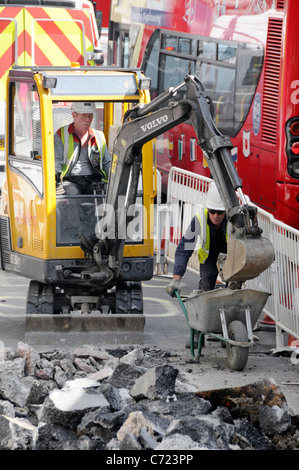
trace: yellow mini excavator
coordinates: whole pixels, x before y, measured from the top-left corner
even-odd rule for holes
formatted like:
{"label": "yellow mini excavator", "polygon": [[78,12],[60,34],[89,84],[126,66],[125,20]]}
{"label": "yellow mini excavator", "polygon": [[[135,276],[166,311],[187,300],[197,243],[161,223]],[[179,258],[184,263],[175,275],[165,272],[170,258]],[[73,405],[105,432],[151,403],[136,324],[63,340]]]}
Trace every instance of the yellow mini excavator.
{"label": "yellow mini excavator", "polygon": [[[223,199],[233,231],[229,238],[227,256],[221,272],[225,280],[241,282],[257,276],[273,262],[273,248],[270,242],[263,238],[257,223],[256,209],[247,205],[242,190],[242,185],[232,161],[230,140],[219,133],[213,121],[210,103],[200,82],[193,76],[186,76],[184,82],[150,101],[147,80],[139,70],[99,67],[16,67],[9,73],[7,83],[6,161],[7,175],[2,194],[0,220],[1,226],[1,269],[30,278],[26,307],[27,335],[28,341],[44,344],[45,340],[55,342],[67,339],[84,341],[81,334],[86,333],[90,341],[142,342],[144,323],[142,292],[142,282],[153,277],[153,225],[152,208],[155,196],[155,170],[151,140],[160,134],[186,120],[191,120],[200,146],[204,150],[212,176]],[[112,161],[108,184],[90,194],[68,195],[56,193],[54,136],[58,129],[72,122],[71,103],[93,101],[97,112],[92,126],[103,131],[112,154]],[[185,89],[183,95],[177,91]]]}

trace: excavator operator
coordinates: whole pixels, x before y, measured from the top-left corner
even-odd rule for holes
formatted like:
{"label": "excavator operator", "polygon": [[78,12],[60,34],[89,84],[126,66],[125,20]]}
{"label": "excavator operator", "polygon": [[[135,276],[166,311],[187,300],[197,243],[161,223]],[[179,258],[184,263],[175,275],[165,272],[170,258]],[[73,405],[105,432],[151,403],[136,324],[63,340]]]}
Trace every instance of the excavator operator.
{"label": "excavator operator", "polygon": [[91,127],[92,122],[96,112],[95,104],[91,102],[74,102],[71,107],[73,120],[72,124],[59,128],[54,137],[55,159],[56,183],[56,194],[63,194],[71,195],[84,194],[91,194],[95,187],[97,193],[102,189],[103,183],[107,183],[111,161],[111,156],[106,144],[104,133]]}

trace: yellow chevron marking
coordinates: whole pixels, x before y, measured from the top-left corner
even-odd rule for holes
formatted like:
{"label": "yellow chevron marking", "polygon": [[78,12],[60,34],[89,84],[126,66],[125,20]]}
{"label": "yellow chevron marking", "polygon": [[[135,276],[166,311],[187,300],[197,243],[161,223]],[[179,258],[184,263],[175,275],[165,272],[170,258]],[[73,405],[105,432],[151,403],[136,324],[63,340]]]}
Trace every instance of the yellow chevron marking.
{"label": "yellow chevron marking", "polygon": [[[0,56],[4,55],[15,43],[16,30],[16,26],[14,21],[10,21],[6,28],[2,31],[1,36],[1,41]],[[14,49],[12,49],[12,64],[7,64],[7,67],[2,76],[2,72],[0,72],[1,76],[0,81],[0,101],[5,101],[6,89],[6,81],[10,66],[15,63]],[[17,22],[17,30],[19,37],[22,33],[24,28],[23,21],[23,17],[22,12],[19,12],[15,18]],[[18,58],[18,65],[23,65],[22,58],[22,53]],[[5,7],[0,9],[1,13]],[[0,17],[0,21],[3,21]]]}
{"label": "yellow chevron marking", "polygon": [[[59,21],[55,21],[55,23],[60,29],[63,33],[78,51],[81,55],[85,55],[84,54],[83,31],[82,30],[76,22],[76,26],[74,26],[74,22],[67,21],[63,21],[57,20]],[[86,46],[87,48],[87,43]]]}
{"label": "yellow chevron marking", "polygon": [[[0,54],[3,55],[12,45],[15,41],[16,31],[16,27],[15,23],[12,19],[3,31],[2,30],[1,37],[1,47]],[[18,35],[23,32],[23,28],[22,15],[21,17],[21,21],[18,14],[15,19],[17,20],[17,27]],[[9,20],[4,20],[0,18],[0,21],[4,21],[6,22]]]}
{"label": "yellow chevron marking", "polygon": [[47,55],[50,61],[52,56],[53,60],[52,63],[55,63],[55,65],[64,65],[69,62],[68,58],[66,56],[58,46],[54,42],[49,35],[47,35],[41,25],[43,22],[34,21],[31,15],[30,16],[26,10],[26,29],[30,36],[32,36],[32,23],[34,26],[33,32],[34,36],[34,41],[42,51],[47,51]]}
{"label": "yellow chevron marking", "polygon": [[31,55],[26,51],[25,50],[21,56],[20,57],[20,61],[22,58],[22,66],[23,64],[26,65],[31,65],[31,60],[32,62]]}
{"label": "yellow chevron marking", "polygon": [[[83,55],[83,36],[82,23],[74,21],[70,14],[64,9],[44,8],[44,10],[55,23],[56,25],[70,41],[79,52]],[[86,45],[86,50],[92,44],[90,40],[85,37]],[[42,22],[39,23],[42,25]]]}
{"label": "yellow chevron marking", "polygon": [[6,80],[9,70],[7,70],[2,77],[0,81],[0,101],[5,101],[6,95]]}
{"label": "yellow chevron marking", "polygon": [[[43,29],[43,20],[38,21],[34,19],[27,9],[21,9],[16,16],[18,37],[21,37],[24,31],[24,10],[25,12],[25,21],[27,33],[32,37],[32,27],[34,27],[34,41],[41,50],[46,51],[49,59],[54,65],[64,65],[69,63],[69,59],[59,47]],[[44,8],[45,11],[63,33],[78,51],[79,54],[84,55],[83,46],[83,37],[82,24],[74,21],[69,13],[64,9],[48,8]],[[1,34],[1,43],[0,56],[7,52],[14,44],[16,32],[15,27],[15,22],[11,20]],[[32,57],[25,51],[20,54],[18,58],[18,65],[35,65],[32,61]],[[0,79],[0,101],[5,101],[6,85],[6,80],[8,73],[7,69]],[[86,50],[92,50],[93,46],[92,41],[85,37]],[[88,10],[84,10],[84,14],[89,18],[89,14]],[[0,13],[8,7],[0,7]]]}

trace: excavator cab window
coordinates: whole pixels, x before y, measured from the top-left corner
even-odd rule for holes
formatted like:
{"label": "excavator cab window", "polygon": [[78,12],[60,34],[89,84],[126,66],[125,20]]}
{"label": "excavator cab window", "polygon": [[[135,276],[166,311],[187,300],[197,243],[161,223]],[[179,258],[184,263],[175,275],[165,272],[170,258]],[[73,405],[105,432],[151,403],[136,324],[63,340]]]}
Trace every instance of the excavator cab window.
{"label": "excavator cab window", "polygon": [[[105,212],[103,206],[107,183],[103,183],[92,188],[92,194],[78,194],[74,195],[56,192],[56,242],[57,246],[71,246],[80,244],[79,234],[90,236],[98,233],[98,225],[102,217],[105,217]],[[113,142],[118,129],[122,124],[124,114],[132,104],[121,102],[96,102],[96,113],[92,122],[91,127],[97,130],[104,132],[107,146],[111,155],[113,151]],[[132,207],[128,213],[129,221],[127,231],[124,235],[129,243],[142,243],[143,239],[143,226],[142,222],[143,218],[143,188],[142,171],[140,174],[136,204]],[[53,102],[53,126],[54,136],[60,128],[70,125],[73,121],[71,109],[72,103],[63,101]]]}
{"label": "excavator cab window", "polygon": [[[105,195],[104,184],[100,187],[95,185],[92,190],[92,194],[67,194],[57,191],[56,198],[56,238],[57,246],[68,245],[80,245],[79,234],[82,233],[89,236],[94,234],[96,229],[96,225],[99,220],[100,208]],[[72,102],[59,101],[53,103],[53,130],[55,135],[59,129],[67,127],[73,122],[73,118],[71,108]],[[96,105],[97,110],[96,115],[91,123],[91,127],[103,131],[103,103]]]}
{"label": "excavator cab window", "polygon": [[9,144],[9,165],[11,170],[19,175],[42,197],[43,191],[42,156],[42,145],[40,123],[40,112],[39,97],[34,83],[17,81],[10,84],[9,93],[11,105],[9,124],[9,130],[10,136],[8,140]]}

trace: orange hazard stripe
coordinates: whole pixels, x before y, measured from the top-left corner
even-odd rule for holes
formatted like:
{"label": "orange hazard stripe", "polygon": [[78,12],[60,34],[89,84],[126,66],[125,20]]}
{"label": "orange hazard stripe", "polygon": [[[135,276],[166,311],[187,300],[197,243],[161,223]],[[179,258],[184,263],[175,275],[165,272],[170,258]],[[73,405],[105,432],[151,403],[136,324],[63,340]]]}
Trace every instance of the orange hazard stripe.
{"label": "orange hazard stripe", "polygon": [[6,5],[4,7],[0,8],[0,17],[4,17],[15,18],[20,11],[21,11],[23,7],[13,7],[9,6],[9,14],[7,14],[7,10]]}
{"label": "orange hazard stripe", "polygon": [[13,47],[11,46],[0,58],[0,79],[4,76],[10,67],[14,64],[15,60],[15,56]]}
{"label": "orange hazard stripe", "polygon": [[[54,65],[39,47],[35,42],[35,64],[46,66],[49,66]],[[26,51],[30,56],[31,58],[31,38],[27,31],[24,31],[25,35],[25,44],[29,44],[30,42],[30,54],[29,51],[29,46]]]}
{"label": "orange hazard stripe", "polygon": [[[93,38],[91,28],[91,23],[84,12],[85,11],[81,11],[75,10],[77,11],[68,10],[68,12],[73,19],[78,19],[82,21],[85,26],[85,34],[87,38],[91,41],[91,44],[93,42]],[[88,24],[88,28],[87,26]]]}
{"label": "orange hazard stripe", "polygon": [[[66,56],[79,61],[83,63],[83,55],[79,60],[78,53],[78,49],[74,45],[63,32],[61,28],[55,24],[55,20],[49,16],[45,10],[41,9],[40,8],[37,15],[36,9],[27,7],[27,11],[34,17],[34,14],[36,14],[36,20],[41,19],[49,19],[49,22],[45,21],[46,22],[41,21],[39,24],[46,34],[50,36],[53,41],[66,55]],[[90,29],[88,20],[86,15],[82,16],[81,12],[77,10],[73,13],[75,14],[71,16],[72,10],[65,10],[71,20],[74,17],[76,21],[78,18],[83,20],[85,36],[89,39],[90,35]],[[77,22],[77,26],[83,34],[81,24]],[[56,20],[59,21],[60,17]]]}
{"label": "orange hazard stripe", "polygon": [[[11,45],[6,51],[4,54],[1,54],[1,49],[0,52],[0,79],[6,74],[8,70],[15,62],[15,41],[13,41]],[[21,33],[18,37],[18,59],[24,52],[24,40],[23,31],[21,31]]]}
{"label": "orange hazard stripe", "polygon": [[0,33],[1,33],[6,29],[10,22],[10,20],[1,20],[0,23]]}

